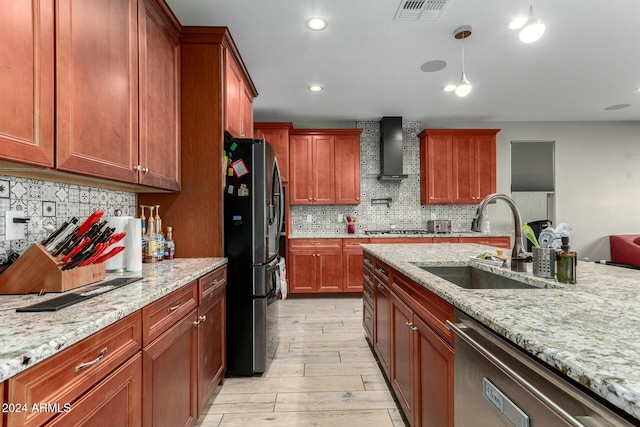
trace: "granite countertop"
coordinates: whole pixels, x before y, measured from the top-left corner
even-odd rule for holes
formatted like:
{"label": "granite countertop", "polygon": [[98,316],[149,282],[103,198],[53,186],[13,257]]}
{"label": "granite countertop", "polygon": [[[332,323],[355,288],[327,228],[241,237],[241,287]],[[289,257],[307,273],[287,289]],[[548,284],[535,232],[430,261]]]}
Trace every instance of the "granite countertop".
{"label": "granite countertop", "polygon": [[485,237],[510,237],[510,235],[504,234],[496,234],[484,235],[480,233],[468,231],[445,233],[435,233],[407,234],[398,233],[378,234],[367,234],[363,231],[358,231],[354,234],[342,233],[333,233],[329,232],[325,233],[314,233],[310,232],[290,234],[286,237],[290,239],[304,239],[327,238],[357,238],[361,239],[372,238],[434,238],[466,237],[476,237],[480,238]]}
{"label": "granite countertop", "polygon": [[[578,261],[576,285],[560,284],[551,279],[537,278],[530,273],[520,273],[470,260],[474,256],[496,248],[472,244],[397,244],[393,245],[363,245],[364,250],[372,254],[539,359],[563,373],[635,418],[640,420],[640,271],[600,264]],[[471,263],[481,268],[536,285],[539,289],[470,290],[461,288],[423,270],[411,263],[422,265],[463,265]]]}
{"label": "granite countertop", "polygon": [[17,374],[110,325],[160,298],[227,263],[226,258],[185,258],[151,264],[143,264],[142,273],[109,273],[105,281],[116,277],[144,277],[141,281],[126,285],[56,312],[18,313],[14,309],[58,297],[61,293],[51,293],[41,296],[35,294],[19,295],[0,295],[0,382]]}

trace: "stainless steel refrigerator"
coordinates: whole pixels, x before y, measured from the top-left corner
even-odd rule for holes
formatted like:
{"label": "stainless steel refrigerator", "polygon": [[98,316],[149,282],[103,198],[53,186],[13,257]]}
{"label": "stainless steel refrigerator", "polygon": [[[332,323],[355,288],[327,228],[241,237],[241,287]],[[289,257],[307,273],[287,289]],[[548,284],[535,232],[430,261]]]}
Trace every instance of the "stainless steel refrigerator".
{"label": "stainless steel refrigerator", "polygon": [[225,141],[225,152],[229,157],[224,192],[224,231],[225,255],[228,259],[227,316],[227,376],[249,376],[266,371],[277,346],[277,339],[274,322],[278,298],[280,298],[278,281],[279,237],[282,226],[284,209],[282,184],[274,150],[265,140],[235,139]]}

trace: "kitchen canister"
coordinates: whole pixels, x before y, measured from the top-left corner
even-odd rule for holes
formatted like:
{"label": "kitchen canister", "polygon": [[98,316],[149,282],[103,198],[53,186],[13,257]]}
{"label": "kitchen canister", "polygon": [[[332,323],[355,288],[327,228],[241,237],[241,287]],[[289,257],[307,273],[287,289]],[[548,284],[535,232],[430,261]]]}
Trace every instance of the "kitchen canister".
{"label": "kitchen canister", "polygon": [[127,248],[124,252],[126,255],[126,270],[132,272],[142,272],[142,235],[141,218],[130,218],[128,221],[125,240],[125,243]]}
{"label": "kitchen canister", "polygon": [[538,277],[547,278],[555,278],[555,265],[556,251],[552,248],[542,248],[532,247],[533,271],[533,275]]}
{"label": "kitchen canister", "polygon": [[[106,261],[105,267],[107,272],[124,272],[126,269],[126,262],[129,250],[124,239],[119,246],[123,245],[127,248],[120,253]],[[129,234],[127,229],[129,220],[134,217],[128,216],[122,216],[120,209],[115,209],[114,216],[105,218],[107,222],[107,226],[115,229],[114,233],[118,233],[125,232]]]}

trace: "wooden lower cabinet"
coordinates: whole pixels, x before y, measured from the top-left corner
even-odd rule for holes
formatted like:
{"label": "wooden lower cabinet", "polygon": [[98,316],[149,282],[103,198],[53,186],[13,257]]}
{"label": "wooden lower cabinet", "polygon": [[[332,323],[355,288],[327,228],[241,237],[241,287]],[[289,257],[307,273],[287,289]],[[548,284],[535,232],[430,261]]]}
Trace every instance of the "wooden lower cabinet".
{"label": "wooden lower cabinet", "polygon": [[485,245],[503,248],[510,249],[511,245],[510,237],[498,237],[485,236],[481,237],[459,237],[459,243],[472,243]]}
{"label": "wooden lower cabinet", "polygon": [[198,320],[196,308],[143,349],[143,386],[144,392],[142,397],[143,419],[143,425],[151,427],[178,427],[194,425],[198,417],[196,397],[197,377],[197,328],[193,325]]}
{"label": "wooden lower cabinet", "polygon": [[359,245],[369,243],[369,239],[343,239],[343,292],[363,292],[363,251]]}
{"label": "wooden lower cabinet", "polygon": [[[452,319],[453,307],[424,288],[387,266],[390,286],[386,285],[377,268],[373,283],[374,290],[373,307],[373,347],[376,355],[399,403],[411,427],[454,427],[454,351],[452,345],[452,336],[444,324],[445,319]],[[371,276],[371,264],[364,263],[365,292]],[[382,264],[365,251],[364,258],[372,261],[374,267]],[[363,294],[365,314],[367,311],[367,294]],[[369,333],[365,324],[365,334]]]}
{"label": "wooden lower cabinet", "polygon": [[197,328],[198,354],[198,361],[197,388],[198,414],[200,414],[217,386],[223,379],[226,368],[226,350],[225,346],[226,326],[226,293],[223,286],[220,290],[211,294],[210,298],[198,307],[198,319],[200,323]]}
{"label": "wooden lower cabinet", "polygon": [[418,316],[414,316],[413,323],[417,329],[414,335],[415,362],[416,398],[414,420],[413,426],[431,426],[454,427],[454,349],[448,344],[423,321]]}
{"label": "wooden lower cabinet", "polygon": [[342,243],[341,239],[321,239],[315,240],[297,239],[291,241],[289,245],[288,257],[289,283],[291,293],[304,293],[343,292],[343,266]]}
{"label": "wooden lower cabinet", "polygon": [[388,378],[390,376],[391,354],[391,293],[388,287],[379,280],[377,278],[374,283],[374,311],[375,315],[374,320],[374,335],[373,346],[383,369]]}
{"label": "wooden lower cabinet", "polygon": [[[0,383],[0,404],[3,404],[3,406],[5,402],[4,397],[4,393],[5,383],[3,382],[4,383]],[[3,427],[4,425],[4,414],[0,413],[0,427]]]}
{"label": "wooden lower cabinet", "polygon": [[84,427],[95,426],[113,426],[134,427],[141,426],[142,420],[142,411],[140,403],[142,399],[142,354],[138,353],[78,400],[69,406],[69,411],[57,416],[51,423],[45,424],[48,427],[80,426]]}

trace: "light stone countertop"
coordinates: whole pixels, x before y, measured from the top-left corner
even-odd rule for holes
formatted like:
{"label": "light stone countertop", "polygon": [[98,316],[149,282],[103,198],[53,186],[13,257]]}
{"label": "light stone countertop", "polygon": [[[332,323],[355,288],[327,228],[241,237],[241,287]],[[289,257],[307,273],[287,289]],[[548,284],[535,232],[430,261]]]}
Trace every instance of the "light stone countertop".
{"label": "light stone countertop", "polygon": [[143,273],[110,273],[105,280],[121,277],[144,277],[140,281],[129,284],[55,312],[38,312],[34,313],[16,312],[16,308],[38,303],[57,297],[61,293],[51,293],[41,296],[35,294],[19,295],[0,295],[0,368],[0,383],[74,344],[200,277],[226,264],[226,258],[186,258],[150,264],[143,264]]}
{"label": "light stone countertop", "polygon": [[407,234],[398,233],[380,234],[367,234],[362,231],[358,231],[352,234],[345,233],[333,233],[329,232],[317,233],[309,232],[289,234],[286,238],[293,239],[340,238],[357,238],[361,239],[372,238],[426,238],[439,238],[462,237],[475,237],[479,238],[486,237],[510,237],[510,235],[502,234],[496,234],[484,235],[480,233],[468,231],[461,232],[441,233],[435,233]]}
{"label": "light stone countertop", "polygon": [[[560,284],[551,279],[541,279],[529,273],[520,273],[470,260],[475,255],[496,249],[485,246],[472,244],[397,244],[393,245],[363,245],[364,250],[372,254],[531,354],[588,388],[615,406],[640,420],[640,271],[593,263],[578,261],[576,285]],[[423,270],[411,262],[421,265],[463,265],[472,263],[482,269],[491,271],[535,285],[541,289],[526,289],[470,290],[461,288]]]}

